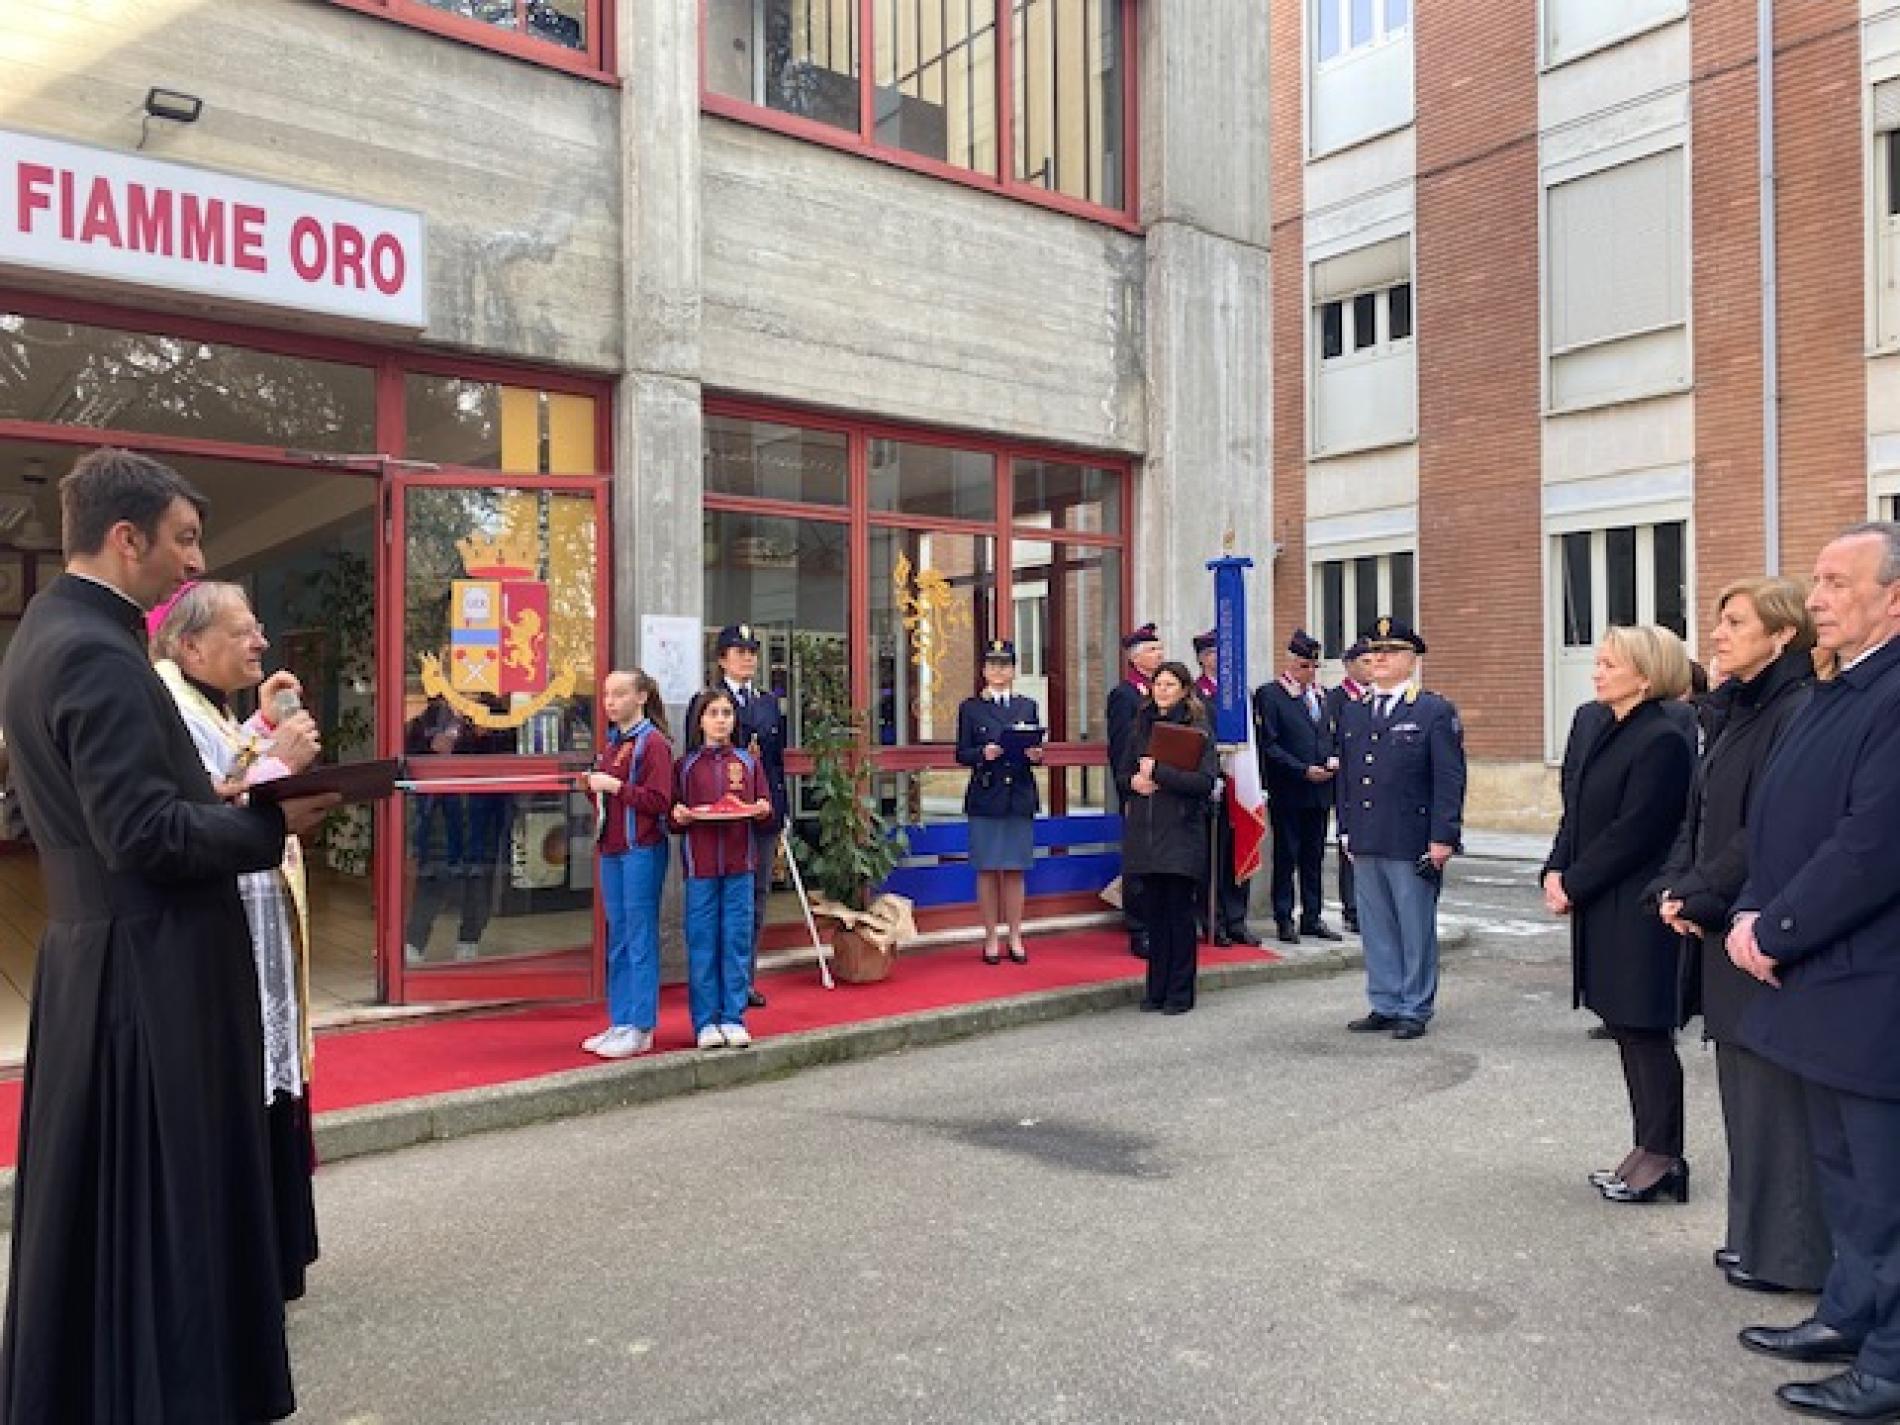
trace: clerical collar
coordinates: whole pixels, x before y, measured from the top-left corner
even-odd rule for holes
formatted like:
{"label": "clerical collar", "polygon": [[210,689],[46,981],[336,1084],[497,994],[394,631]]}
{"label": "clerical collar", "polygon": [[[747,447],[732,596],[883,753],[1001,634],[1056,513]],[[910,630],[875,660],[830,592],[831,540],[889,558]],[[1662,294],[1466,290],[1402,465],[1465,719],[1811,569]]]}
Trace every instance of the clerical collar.
{"label": "clerical collar", "polygon": [[185,682],[199,693],[216,709],[227,716],[231,716],[231,712],[228,694],[185,672],[181,667],[179,671]]}
{"label": "clerical collar", "polygon": [[116,586],[103,579],[91,574],[69,569],[65,571],[73,578],[86,581],[110,592],[130,606],[142,620],[147,612],[137,601]]}

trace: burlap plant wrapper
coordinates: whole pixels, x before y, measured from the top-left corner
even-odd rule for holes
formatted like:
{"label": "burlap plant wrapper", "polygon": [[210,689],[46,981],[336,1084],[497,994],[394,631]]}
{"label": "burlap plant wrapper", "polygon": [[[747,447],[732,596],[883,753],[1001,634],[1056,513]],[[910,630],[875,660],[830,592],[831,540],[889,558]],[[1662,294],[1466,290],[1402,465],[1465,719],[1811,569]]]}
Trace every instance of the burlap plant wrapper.
{"label": "burlap plant wrapper", "polygon": [[907,897],[889,893],[878,896],[864,912],[857,911],[820,895],[812,898],[812,913],[832,919],[841,927],[833,942],[833,969],[839,978],[849,983],[873,982],[887,978],[901,944],[917,936],[913,915],[913,902]]}

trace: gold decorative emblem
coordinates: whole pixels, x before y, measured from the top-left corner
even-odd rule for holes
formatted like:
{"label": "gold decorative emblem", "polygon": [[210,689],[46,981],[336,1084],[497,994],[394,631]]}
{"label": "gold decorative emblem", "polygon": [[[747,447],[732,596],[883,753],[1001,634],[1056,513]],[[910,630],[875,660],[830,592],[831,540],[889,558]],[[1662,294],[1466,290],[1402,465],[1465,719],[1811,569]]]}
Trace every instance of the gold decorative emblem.
{"label": "gold decorative emblem", "polygon": [[[419,656],[422,689],[432,698],[439,698],[475,725],[492,730],[518,729],[555,701],[573,696],[580,679],[571,660],[556,671],[549,667],[550,590],[537,576],[543,551],[537,529],[516,527],[497,535],[478,530],[456,542],[468,577],[451,581],[447,662],[434,653]],[[509,698],[507,711],[498,711],[482,698]]]}
{"label": "gold decorative emblem", "polygon": [[727,772],[730,791],[735,795],[743,789],[746,777],[746,767],[739,761],[735,759],[729,762]]}
{"label": "gold decorative emblem", "polygon": [[738,635],[741,640],[748,641],[752,641],[754,637],[749,624],[741,623],[737,628]]}
{"label": "gold decorative emblem", "polygon": [[959,604],[946,576],[931,568],[915,569],[914,593],[912,586],[913,567],[907,555],[900,551],[891,576],[903,625],[910,638],[912,664],[927,671],[934,682],[939,676],[949,633],[972,628],[972,615],[968,606]]}
{"label": "gold decorative emblem", "polygon": [[1390,638],[1391,622],[1390,617],[1380,617],[1375,626],[1375,634],[1382,639]]}

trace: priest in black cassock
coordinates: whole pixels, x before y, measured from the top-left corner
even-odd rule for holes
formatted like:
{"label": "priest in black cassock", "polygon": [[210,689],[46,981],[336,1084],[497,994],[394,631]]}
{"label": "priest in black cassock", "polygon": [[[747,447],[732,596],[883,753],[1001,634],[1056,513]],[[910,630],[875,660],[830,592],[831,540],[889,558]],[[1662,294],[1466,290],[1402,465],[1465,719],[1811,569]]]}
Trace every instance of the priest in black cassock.
{"label": "priest in black cassock", "polygon": [[37,848],[48,908],[34,984],[15,1189],[10,1288],[0,1360],[0,1422],[9,1425],[158,1421],[221,1425],[281,1419],[294,1410],[273,1228],[257,983],[236,875],[277,865],[287,835],[314,826],[334,797],[245,807],[220,800],[146,651],[144,612],[204,569],[199,543],[203,498],[170,468],[126,451],[100,450],[82,458],[60,486],[67,571],[30,604],[0,668],[0,709],[19,797]]}

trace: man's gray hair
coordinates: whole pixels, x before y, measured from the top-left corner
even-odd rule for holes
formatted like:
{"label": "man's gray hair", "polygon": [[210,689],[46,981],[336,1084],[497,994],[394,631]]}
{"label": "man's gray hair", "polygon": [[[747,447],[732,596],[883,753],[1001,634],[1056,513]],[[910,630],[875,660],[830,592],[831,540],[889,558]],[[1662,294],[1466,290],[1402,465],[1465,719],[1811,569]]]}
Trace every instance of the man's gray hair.
{"label": "man's gray hair", "polygon": [[1885,549],[1878,573],[1878,580],[1884,586],[1900,580],[1900,521],[1866,521],[1849,527],[1836,537],[1837,541],[1869,536],[1879,536],[1885,543]]}
{"label": "man's gray hair", "polygon": [[250,600],[241,585],[219,581],[200,581],[189,588],[172,603],[151,640],[151,656],[154,661],[167,659],[177,662],[185,640],[198,636],[210,628],[225,610],[234,595],[248,609]]}

